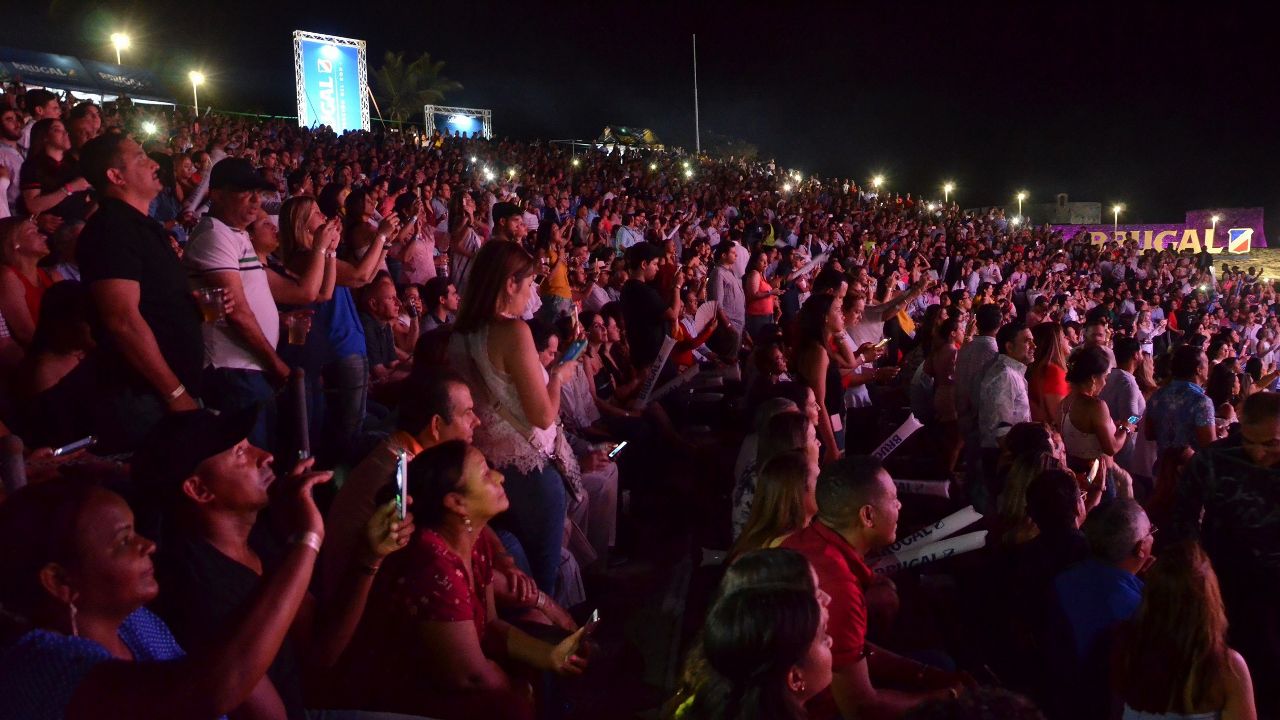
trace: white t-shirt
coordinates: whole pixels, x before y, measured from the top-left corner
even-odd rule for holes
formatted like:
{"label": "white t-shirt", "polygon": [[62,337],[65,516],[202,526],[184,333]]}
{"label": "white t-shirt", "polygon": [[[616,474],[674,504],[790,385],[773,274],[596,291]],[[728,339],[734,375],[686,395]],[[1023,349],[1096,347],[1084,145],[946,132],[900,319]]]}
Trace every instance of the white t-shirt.
{"label": "white t-shirt", "polygon": [[9,169],[9,182],[6,194],[8,205],[11,211],[17,207],[17,203],[20,192],[20,178],[23,159],[17,148],[12,145],[0,143],[0,165]]}
{"label": "white t-shirt", "polygon": [[[209,286],[202,276],[215,272],[238,271],[245,297],[267,342],[274,348],[278,345],[280,330],[279,313],[269,287],[267,272],[258,259],[247,232],[229,227],[215,218],[206,215],[192,233],[184,254],[184,261],[194,288]],[[261,362],[229,324],[203,323],[202,328],[205,347],[205,363],[214,367],[265,371]]]}

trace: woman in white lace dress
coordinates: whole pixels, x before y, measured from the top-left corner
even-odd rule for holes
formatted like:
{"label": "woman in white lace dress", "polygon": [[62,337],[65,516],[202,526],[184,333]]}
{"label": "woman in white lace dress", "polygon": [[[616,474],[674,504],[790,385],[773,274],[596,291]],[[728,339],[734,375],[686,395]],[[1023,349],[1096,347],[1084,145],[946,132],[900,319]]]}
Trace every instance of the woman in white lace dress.
{"label": "woman in white lace dress", "polygon": [[534,259],[514,242],[485,243],[476,254],[471,275],[459,311],[449,349],[450,364],[468,379],[481,421],[473,442],[504,475],[511,508],[495,523],[513,532],[522,545],[539,588],[550,594],[554,593],[569,492],[580,498],[582,489],[578,465],[557,420],[563,383],[576,371],[577,361],[553,366],[550,372],[541,366],[529,326],[519,318],[533,292]]}

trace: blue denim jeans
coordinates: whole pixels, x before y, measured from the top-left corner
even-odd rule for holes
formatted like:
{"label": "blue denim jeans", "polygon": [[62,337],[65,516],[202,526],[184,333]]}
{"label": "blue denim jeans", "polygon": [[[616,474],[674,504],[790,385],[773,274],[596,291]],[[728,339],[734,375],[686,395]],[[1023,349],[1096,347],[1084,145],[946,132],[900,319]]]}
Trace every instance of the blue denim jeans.
{"label": "blue denim jeans", "polygon": [[248,439],[256,447],[275,453],[277,449],[275,445],[275,433],[277,418],[277,406],[274,389],[262,371],[216,367],[205,367],[203,381],[205,406],[221,413],[232,413],[254,405],[263,407]]}
{"label": "blue denim jeans", "polygon": [[549,595],[553,594],[560,561],[567,506],[567,497],[563,478],[554,465],[549,463],[540,471],[522,473],[511,467],[500,468],[505,480],[505,490],[510,502],[510,508],[496,519],[495,527],[510,531],[518,539],[526,554],[533,578],[541,590]]}
{"label": "blue denim jeans", "polygon": [[323,369],[325,434],[341,462],[350,462],[363,427],[367,409],[369,378],[369,366],[367,356],[355,354],[339,359]]}

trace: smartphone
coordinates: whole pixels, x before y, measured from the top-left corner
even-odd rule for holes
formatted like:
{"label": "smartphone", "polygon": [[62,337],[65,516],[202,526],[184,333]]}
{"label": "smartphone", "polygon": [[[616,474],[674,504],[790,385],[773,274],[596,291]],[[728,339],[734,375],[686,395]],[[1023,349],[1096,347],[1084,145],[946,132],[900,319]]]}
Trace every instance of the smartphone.
{"label": "smartphone", "polygon": [[583,339],[579,339],[570,344],[561,357],[560,363],[564,363],[571,362],[577,359],[587,347],[587,340]]}
{"label": "smartphone", "polygon": [[600,617],[598,609],[594,609],[584,626],[585,628],[585,635],[588,636],[592,635],[600,622]]}
{"label": "smartphone", "polygon": [[628,441],[624,440],[612,448],[607,455],[608,459],[613,459],[628,445]]}
{"label": "smartphone", "polygon": [[400,449],[397,453],[395,498],[397,518],[401,521],[405,521],[407,512],[407,493],[408,457],[407,451]]}
{"label": "smartphone", "polygon": [[877,349],[881,349],[886,348],[890,341],[887,337],[882,339],[873,346]]}
{"label": "smartphone", "polygon": [[57,448],[53,450],[53,457],[58,457],[72,453],[82,449],[90,447],[96,444],[97,440],[96,436],[91,435],[82,439],[61,447]]}
{"label": "smartphone", "polygon": [[540,287],[546,279],[546,274],[539,273],[534,275],[534,285]]}
{"label": "smartphone", "polygon": [[1139,416],[1135,415],[1131,415],[1127,420],[1129,424],[1136,427],[1139,420]]}
{"label": "smartphone", "polygon": [[1093,486],[1096,477],[1100,468],[1100,459],[1095,458],[1090,467],[1090,469],[1087,475],[1086,481],[1089,486]]}

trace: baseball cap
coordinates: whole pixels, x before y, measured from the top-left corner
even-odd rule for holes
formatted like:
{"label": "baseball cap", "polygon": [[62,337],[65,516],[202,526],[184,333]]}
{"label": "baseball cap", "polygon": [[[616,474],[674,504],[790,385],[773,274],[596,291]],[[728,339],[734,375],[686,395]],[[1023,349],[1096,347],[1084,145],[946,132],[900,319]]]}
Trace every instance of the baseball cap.
{"label": "baseball cap", "polygon": [[198,466],[205,460],[228,450],[247,438],[257,422],[260,409],[256,404],[238,411],[220,414],[207,408],[173,414],[162,420],[148,436],[132,460],[132,477],[137,485],[160,496],[168,497],[177,492],[182,482],[193,474]]}
{"label": "baseball cap", "polygon": [[248,159],[228,157],[215,164],[211,171],[209,186],[211,190],[220,190],[225,189],[237,191],[256,190],[271,190],[275,187],[260,175]]}

